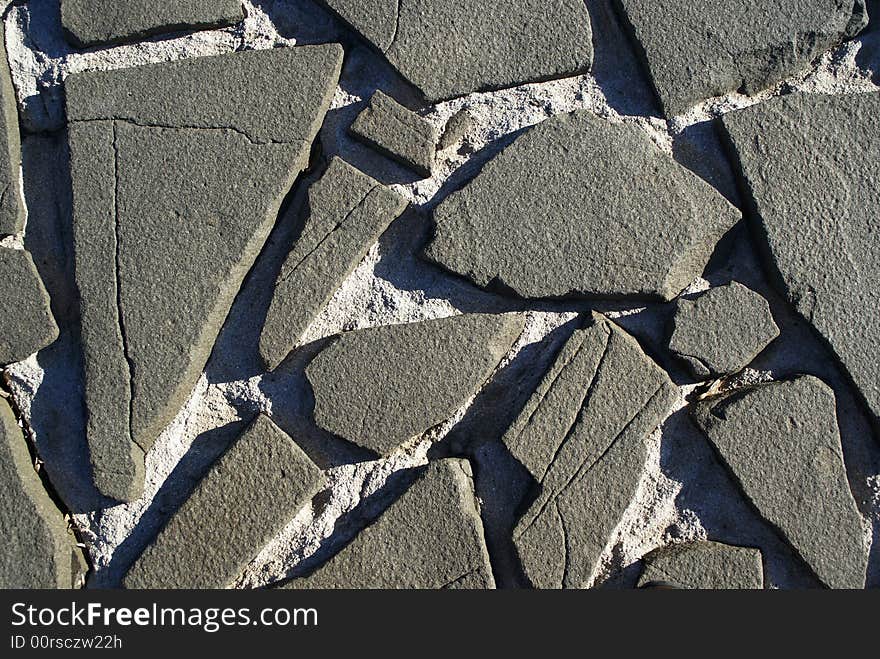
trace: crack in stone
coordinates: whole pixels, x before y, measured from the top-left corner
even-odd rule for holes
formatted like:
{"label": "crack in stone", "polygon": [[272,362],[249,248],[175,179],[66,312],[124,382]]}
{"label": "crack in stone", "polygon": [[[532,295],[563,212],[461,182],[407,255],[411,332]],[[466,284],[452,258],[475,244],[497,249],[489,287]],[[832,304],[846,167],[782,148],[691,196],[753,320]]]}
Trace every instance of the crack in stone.
{"label": "crack in stone", "polygon": [[180,124],[176,125],[157,122],[146,122],[128,117],[119,117],[105,118],[99,117],[86,119],[74,119],[68,122],[72,124],[81,123],[113,122],[115,132],[115,124],[120,122],[143,128],[150,128],[172,130],[217,131],[227,131],[232,132],[242,137],[256,146],[275,145],[308,144],[308,140],[303,139],[291,140],[259,139],[252,136],[248,132],[233,126],[212,126]]}
{"label": "crack in stone", "polygon": [[403,0],[397,0],[397,4],[394,29],[391,40],[388,45],[384,52],[387,54],[392,48],[395,44],[398,34],[400,26],[400,21],[402,5]]}

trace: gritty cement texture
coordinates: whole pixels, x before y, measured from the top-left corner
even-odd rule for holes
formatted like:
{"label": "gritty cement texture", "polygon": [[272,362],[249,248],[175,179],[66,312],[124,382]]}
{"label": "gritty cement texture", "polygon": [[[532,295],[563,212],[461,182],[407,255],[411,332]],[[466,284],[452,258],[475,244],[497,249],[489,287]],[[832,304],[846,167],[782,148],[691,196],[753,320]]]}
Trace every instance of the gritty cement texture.
{"label": "gritty cement texture", "polygon": [[82,48],[137,40],[153,35],[189,29],[201,29],[224,26],[240,21],[243,17],[241,0],[60,0],[62,23],[66,36],[74,46]]}
{"label": "gritty cement texture", "polygon": [[710,376],[737,373],[743,369],[779,335],[779,330],[775,323],[768,302],[757,293],[734,281],[709,291],[692,300],[680,298],[673,318],[669,349],[687,363],[696,377],[704,379]]}
{"label": "gritty cement texture", "polygon": [[407,109],[382,92],[378,90],[372,97],[368,106],[357,118],[350,128],[352,136],[424,177],[430,177],[438,138],[433,125]]}
{"label": "gritty cement texture", "polygon": [[59,330],[51,311],[49,297],[30,254],[26,251],[0,247],[0,366],[23,360],[49,345],[58,338]]}
{"label": "gritty cement texture", "polygon": [[[818,56],[785,79],[749,96],[736,90],[698,103],[677,116],[665,119],[628,30],[610,0],[578,1],[576,12],[587,11],[592,25],[592,67],[560,78],[428,103],[380,54],[331,13],[306,0],[242,0],[246,18],[227,28],[171,34],[119,46],[76,49],[64,38],[58,0],[20,0],[5,12],[6,45],[22,134],[22,182],[28,220],[24,230],[2,238],[2,248],[27,248],[49,292],[61,337],[38,354],[4,368],[0,381],[39,460],[43,482],[67,512],[90,561],[88,587],[120,587],[128,570],[250,421],[261,411],[295,440],[323,471],[327,485],[267,542],[229,585],[236,588],[256,588],[310,574],[343,549],[406,492],[415,470],[448,455],[469,458],[494,583],[501,588],[527,586],[512,535],[535,481],[501,441],[574,331],[598,310],[633,338],[675,385],[674,402],[631,459],[620,453],[617,474],[634,464],[636,486],[610,530],[600,532],[592,586],[623,589],[637,585],[644,558],[656,549],[705,540],[761,550],[766,588],[815,588],[824,586],[786,540],[758,513],[688,413],[698,400],[807,372],[834,389],[846,474],[863,528],[868,586],[880,586],[880,450],[863,398],[824,342],[769,281],[753,235],[739,222],[722,239],[682,293],[687,299],[736,279],[768,300],[781,335],[741,373],[721,381],[697,384],[668,348],[668,326],[676,304],[650,300],[524,300],[483,290],[418,257],[430,238],[432,211],[532,127],[559,115],[584,110],[615,126],[626,125],[751,217],[734,166],[716,132],[716,118],[793,93],[832,97],[878,91],[880,40],[876,25]],[[344,65],[312,154],[311,165],[290,190],[268,240],[237,294],[198,382],[145,456],[143,496],[120,505],[94,490],[85,431],[71,219],[65,82],[72,76],[231,53],[340,42],[345,49]],[[379,459],[314,425],[314,398],[305,367],[338,333],[472,314],[522,313],[525,327],[486,382],[440,423]],[[302,234],[307,194],[336,156],[408,201],[412,206],[389,226],[296,341],[299,346],[269,373],[259,352],[260,338],[281,268]],[[419,114],[441,134],[452,117],[464,109],[474,121],[456,143],[436,154],[431,178],[423,179],[350,137],[349,127],[378,89]],[[534,15],[542,44],[572,28],[544,5]],[[246,108],[266,106],[277,88],[290,95],[289,74],[277,72],[266,94],[247,99]],[[291,126],[282,106],[267,110],[267,126]]]}
{"label": "gritty cement texture", "polygon": [[651,584],[664,583],[680,588],[709,590],[724,589],[746,590],[763,588],[764,583],[761,552],[756,549],[730,546],[714,542],[696,542],[656,550],[645,558],[645,565],[639,583],[642,588]]}

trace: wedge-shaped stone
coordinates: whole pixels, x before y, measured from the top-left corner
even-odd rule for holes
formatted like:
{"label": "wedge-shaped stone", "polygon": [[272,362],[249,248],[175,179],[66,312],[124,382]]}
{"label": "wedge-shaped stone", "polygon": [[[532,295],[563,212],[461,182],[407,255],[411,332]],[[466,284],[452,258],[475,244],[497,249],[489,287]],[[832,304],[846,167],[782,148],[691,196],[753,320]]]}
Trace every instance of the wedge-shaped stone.
{"label": "wedge-shaped stone", "polygon": [[660,582],[672,584],[680,588],[708,590],[717,589],[762,589],[764,580],[761,552],[757,549],[732,546],[714,542],[695,542],[658,549],[644,557],[645,565],[639,581],[640,586]]}
{"label": "wedge-shaped stone", "polygon": [[529,130],[483,168],[482,172],[462,190],[452,194],[435,210],[436,234],[426,253],[430,259],[484,287],[496,287],[529,298],[560,297],[626,297],[671,299],[701,274],[718,240],[741,217],[735,208],[706,183],[657,149],[645,133],[634,127],[609,123],[585,111],[554,117]]}
{"label": "wedge-shaped stone", "polygon": [[694,300],[679,299],[670,340],[669,348],[688,364],[695,376],[704,378],[713,375],[736,373],[743,369],[779,335],[779,330],[775,323],[768,303],[761,295],[734,281],[726,285],[711,289]]}
{"label": "wedge-shaped stone", "polygon": [[300,342],[309,325],[330,300],[337,289],[363,259],[368,251],[394,219],[406,208],[406,201],[388,189],[338,158],[334,158],[319,181],[312,185],[308,194],[309,217],[301,235],[286,260],[276,283],[273,298],[260,339],[260,349],[264,364],[273,371]]}
{"label": "wedge-shaped stone", "polygon": [[0,248],[0,366],[23,360],[57,340],[59,331],[51,311],[49,296],[29,253],[23,250]]}
{"label": "wedge-shaped stone", "polygon": [[401,105],[381,91],[376,91],[367,108],[360,113],[350,128],[352,136],[424,177],[430,177],[438,138],[433,126],[423,118]]}
{"label": "wedge-shaped stone", "polygon": [[233,24],[241,20],[244,16],[241,0],[61,0],[61,19],[66,38],[75,46],[80,48],[134,41],[150,36],[182,30],[215,28]]}
{"label": "wedge-shaped stone", "polygon": [[458,144],[475,126],[475,121],[471,113],[466,109],[461,109],[450,118],[447,123],[437,146],[437,151],[442,151]]}
{"label": "wedge-shaped stone", "polygon": [[423,433],[451,416],[486,382],[522,331],[524,319],[519,314],[496,315],[473,314],[417,323],[385,326],[342,334],[316,357],[305,371],[315,395],[315,420],[320,427],[344,439],[382,455],[390,454],[401,442]]}
{"label": "wedge-shaped stone", "polygon": [[730,140],[752,211],[750,217],[771,280],[828,343],[862,394],[876,422],[880,424],[880,314],[874,312],[880,305],[880,215],[877,211],[880,206],[880,134],[875,117],[880,116],[880,93],[834,96],[793,94],[727,115],[721,123]]}
{"label": "wedge-shaped stone", "polygon": [[76,279],[80,295],[88,416],[88,438],[97,486],[105,495],[122,501],[138,497],[141,489],[143,455],[178,410],[197,381],[241,283],[259,253],[275,221],[281,203],[298,174],[307,166],[310,146],[322,122],[339,75],[343,51],[335,45],[313,47],[283,48],[197,59],[124,70],[73,75],[66,82],[73,197]]}
{"label": "wedge-shaped stone", "polygon": [[352,542],[307,577],[292,580],[282,587],[293,589],[334,588],[367,589],[491,589],[495,586],[484,538],[481,518],[475,497],[470,464],[466,460],[448,459],[429,464],[416,482],[372,524],[358,534]]}
{"label": "wedge-shaped stone", "polygon": [[593,55],[590,17],[582,0],[559,0],[550,6],[537,0],[409,0],[320,0],[385,55],[389,62],[431,102],[468,94],[472,92],[504,88],[524,83],[568,76],[587,70],[591,64]]}
{"label": "wedge-shaped stone", "polygon": [[779,0],[771,3],[758,0],[709,0],[698,3],[687,0],[617,0],[646,66],[663,109],[670,115],[678,114],[704,99],[734,91],[753,94],[806,67],[825,50],[858,33],[868,23],[864,0]]}
{"label": "wedge-shaped stone", "polygon": [[758,512],[787,540],[823,583],[832,588],[863,588],[866,576],[867,552],[861,519],[848,484],[837,423],[833,390],[812,376],[801,376],[791,381],[761,386],[706,401],[692,410],[693,416]]}
{"label": "wedge-shaped stone", "polygon": [[665,372],[644,354],[636,341],[615,325],[599,317],[590,328],[576,331],[557,356],[556,361],[502,441],[535,479],[539,493],[514,529],[514,539],[526,577],[538,588],[580,588],[590,585],[605,547],[636,492],[647,455],[646,437],[665,419],[678,394]]}
{"label": "wedge-shaped stone", "polygon": [[261,414],[212,467],[190,497],[172,517],[131,568],[124,580],[126,588],[179,588],[216,589],[229,586],[256,555],[324,485],[324,475],[294,441],[266,417]]}
{"label": "wedge-shaped stone", "polygon": [[0,487],[3,493],[3,501],[0,507],[0,533],[3,539],[3,548],[0,552],[0,589],[61,589],[78,588],[86,567],[83,557],[62,515],[46,492],[36,472],[23,435],[7,402],[0,398]]}
{"label": "wedge-shaped stone", "polygon": [[[17,233],[23,229],[25,214],[21,191],[21,147],[16,96],[11,77],[5,46],[5,27],[0,21],[0,236]],[[7,3],[1,3],[0,7],[5,8]]]}

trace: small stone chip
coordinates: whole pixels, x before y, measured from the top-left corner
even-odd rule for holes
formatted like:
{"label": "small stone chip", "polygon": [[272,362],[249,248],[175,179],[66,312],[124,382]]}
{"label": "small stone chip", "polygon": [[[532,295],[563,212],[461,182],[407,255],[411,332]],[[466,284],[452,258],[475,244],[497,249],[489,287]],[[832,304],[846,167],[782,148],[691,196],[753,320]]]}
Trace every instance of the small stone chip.
{"label": "small stone chip", "polygon": [[779,335],[779,330],[775,323],[768,303],[761,295],[734,281],[726,285],[711,289],[694,300],[679,299],[676,313],[673,319],[673,330],[669,345],[670,350],[689,365],[695,376],[702,378],[740,372]]}
{"label": "small stone chip", "polygon": [[51,311],[49,297],[30,254],[25,251],[0,247],[0,366],[23,360],[52,343],[59,337],[59,331]]}
{"label": "small stone chip", "polygon": [[295,442],[264,415],[260,415],[211,468],[190,497],[171,518],[130,569],[124,580],[125,588],[165,588],[217,589],[229,586],[256,555],[312,498],[324,484],[323,474]]}
{"label": "small stone chip", "polygon": [[825,585],[834,588],[864,588],[868,556],[860,515],[848,483],[837,422],[835,397],[832,389],[813,376],[800,376],[792,381],[763,385],[707,400],[691,409],[693,416],[756,509],[796,551]]}
{"label": "small stone chip", "polygon": [[376,91],[371,99],[367,108],[360,113],[350,128],[352,136],[424,177],[430,177],[436,149],[437,135],[432,125],[421,117],[401,105],[381,91]]}
{"label": "small stone chip", "polygon": [[430,463],[415,483],[374,522],[358,534],[352,542],[307,577],[294,579],[281,587],[292,589],[344,588],[357,589],[491,589],[495,587],[478,507],[475,497],[471,467],[466,460],[448,459]]}
{"label": "small stone chip", "polygon": [[464,108],[455,113],[448,121],[438,144],[437,150],[442,151],[456,145],[472,130],[475,125],[473,117],[468,110]]}
{"label": "small stone chip", "polygon": [[715,542],[694,542],[657,549],[646,556],[644,568],[639,581],[639,587],[652,583],[667,582],[679,588],[708,590],[713,589],[762,589],[764,583],[761,551],[757,549],[732,546]]}
{"label": "small stone chip", "polygon": [[[18,233],[23,229],[25,216],[23,201],[21,195],[21,145],[16,96],[11,77],[5,46],[5,26],[0,20],[0,236]],[[6,2],[0,5],[5,10]]]}
{"label": "small stone chip", "polygon": [[231,25],[243,19],[244,13],[241,0],[61,0],[61,18],[65,36],[75,47],[82,48],[136,41],[150,36],[185,30],[209,29]]}
{"label": "small stone chip", "polygon": [[486,382],[523,330],[524,318],[519,314],[494,315],[486,314],[470,314],[416,323],[378,327],[342,334],[316,357],[305,371],[315,395],[315,419],[318,426],[344,439],[382,455],[388,455],[404,441],[421,434],[453,415]]}
{"label": "small stone chip", "polygon": [[337,289],[363,259],[369,249],[387,228],[406,208],[406,201],[388,189],[338,158],[334,158],[321,178],[309,189],[307,207],[310,214],[303,232],[287,258],[277,280],[272,301],[260,339],[260,351],[265,366],[273,371],[300,342],[309,325],[330,300]]}

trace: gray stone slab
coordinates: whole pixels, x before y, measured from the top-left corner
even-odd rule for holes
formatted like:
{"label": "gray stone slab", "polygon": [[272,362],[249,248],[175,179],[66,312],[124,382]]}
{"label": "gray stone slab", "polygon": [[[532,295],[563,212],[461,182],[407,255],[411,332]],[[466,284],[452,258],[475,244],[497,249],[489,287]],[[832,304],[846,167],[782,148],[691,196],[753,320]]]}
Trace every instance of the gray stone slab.
{"label": "gray stone slab", "polygon": [[306,577],[292,580],[282,587],[293,589],[341,588],[362,589],[491,589],[495,587],[483,533],[483,528],[475,495],[471,467],[467,460],[450,459],[429,463],[417,481],[374,522],[358,534],[352,542]]}
{"label": "gray stone slab", "polygon": [[49,296],[29,252],[15,249],[0,248],[0,366],[23,360],[54,342],[58,337],[59,331],[51,311]]}
{"label": "gray stone slab", "polygon": [[772,3],[759,0],[708,0],[698,3],[687,0],[616,0],[624,21],[629,28],[664,111],[669,115],[682,113],[695,104],[708,98],[735,91],[753,94],[805,68],[821,53],[859,32],[868,23],[864,0],[780,0]]}
{"label": "gray stone slab", "polygon": [[475,126],[475,122],[473,117],[469,111],[465,108],[458,111],[448,120],[438,144],[437,150],[442,151],[452,147],[459,143]]}
{"label": "gray stone slab", "polygon": [[644,568],[639,581],[639,587],[655,582],[666,582],[684,589],[699,589],[703,590],[730,589],[740,590],[763,589],[764,579],[761,552],[757,549],[733,546],[715,542],[694,542],[661,548],[650,553],[644,559]]}
{"label": "gray stone slab", "polygon": [[520,314],[491,315],[471,314],[424,322],[378,327],[342,334],[309,364],[305,372],[314,392],[315,402],[314,417],[318,426],[344,439],[382,455],[388,455],[404,441],[421,434],[450,417],[484,385],[522,331],[524,320]]}
{"label": "gray stone slab", "polygon": [[438,136],[432,125],[423,118],[401,105],[381,91],[375,91],[367,107],[358,116],[350,128],[351,135],[379,152],[412,170],[423,177],[430,177],[435,155]]}
{"label": "gray stone slab", "polygon": [[768,303],[762,296],[734,280],[726,285],[714,288],[692,300],[682,298],[678,300],[676,312],[672,320],[672,332],[669,345],[670,350],[687,363],[695,376],[702,378],[738,372],[744,368],[774,340],[779,336],[779,330],[775,323]]}
{"label": "gray stone slab", "polygon": [[338,158],[333,158],[322,178],[309,189],[307,206],[310,214],[302,233],[285,261],[276,283],[273,297],[260,338],[260,352],[265,366],[273,371],[300,342],[310,324],[330,300],[337,289],[363,259],[384,231],[406,209],[407,201]]}
{"label": "gray stone slab", "polygon": [[0,508],[0,533],[3,539],[3,549],[0,553],[0,589],[67,589],[80,587],[86,566],[73,534],[69,532],[66,521],[46,492],[37,474],[23,434],[7,402],[0,397],[0,488],[4,494]]}
{"label": "gray stone slab", "polygon": [[677,397],[677,390],[663,370],[644,354],[636,340],[615,325],[597,315],[591,328],[576,331],[565,345],[522,412],[502,439],[516,459],[526,467],[537,483],[538,495],[521,517],[514,531],[514,540],[526,577],[538,588],[583,588],[591,582],[610,537],[636,493],[647,455],[646,438],[666,418]]}
{"label": "gray stone slab", "polygon": [[794,93],[726,116],[721,124],[731,144],[751,209],[750,218],[771,281],[828,343],[863,396],[876,422],[880,424],[880,314],[874,312],[880,305],[880,242],[876,237],[880,228],[880,158],[880,136],[876,119],[880,114],[880,93],[831,96]]}
{"label": "gray stone slab", "polygon": [[849,487],[837,423],[834,393],[826,384],[811,376],[801,376],[791,381],[766,385],[707,400],[692,409],[693,416],[756,509],[796,551],[824,584],[833,588],[864,588],[868,556],[862,521]]}
{"label": "gray stone slab", "polygon": [[524,83],[563,77],[586,71],[591,66],[593,54],[590,15],[581,0],[559,0],[550,7],[540,0],[407,0],[320,0],[384,55],[392,65],[432,103],[474,92],[510,87]]}
{"label": "gray stone slab", "polygon": [[178,411],[199,378],[239,287],[260,251],[276,219],[282,201],[299,173],[307,166],[310,149],[336,86],[343,55],[339,45],[246,52],[115,71],[72,75],[67,82],[76,277],[80,298],[90,453],[97,486],[106,496],[124,501],[140,496],[143,454]]}
{"label": "gray stone slab", "polygon": [[436,233],[426,252],[428,258],[484,287],[493,287],[528,298],[582,297],[672,299],[702,273],[717,242],[740,218],[739,212],[714,189],[655,147],[647,135],[636,127],[607,122],[584,110],[551,118],[527,131],[484,167],[479,175],[461,190],[450,195],[435,211]]}
{"label": "gray stone slab", "polygon": [[291,438],[282,431],[266,416],[260,415],[215,463],[189,498],[171,518],[130,569],[124,580],[125,588],[171,588],[217,589],[229,586],[256,555],[314,496],[324,484],[323,473]]}
{"label": "gray stone slab", "polygon": [[79,48],[136,41],[150,36],[185,30],[208,29],[231,25],[243,19],[244,13],[241,0],[61,0],[61,19],[65,36],[70,43]]}
{"label": "gray stone slab", "polygon": [[[21,190],[21,147],[16,96],[11,77],[5,46],[5,25],[0,22],[0,236],[18,233],[23,230],[25,215]],[[5,4],[0,4],[0,8],[5,9]]]}

